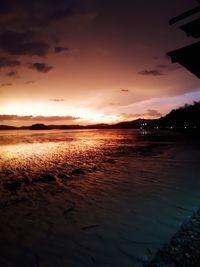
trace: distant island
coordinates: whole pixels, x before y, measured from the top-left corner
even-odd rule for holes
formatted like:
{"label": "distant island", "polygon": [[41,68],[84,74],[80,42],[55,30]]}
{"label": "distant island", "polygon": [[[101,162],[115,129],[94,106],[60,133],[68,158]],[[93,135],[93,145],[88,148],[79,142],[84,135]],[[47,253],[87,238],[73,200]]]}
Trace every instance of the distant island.
{"label": "distant island", "polygon": [[97,124],[82,126],[84,125],[52,125],[38,124],[34,124],[30,126],[25,126],[17,127],[5,125],[0,125],[0,130],[44,130],[59,129],[63,130],[72,129],[152,129],[175,130],[200,131],[200,102],[195,102],[191,105],[186,104],[182,107],[173,110],[165,116],[158,119],[142,119],[142,118],[135,120],[130,121],[126,121],[114,124]]}

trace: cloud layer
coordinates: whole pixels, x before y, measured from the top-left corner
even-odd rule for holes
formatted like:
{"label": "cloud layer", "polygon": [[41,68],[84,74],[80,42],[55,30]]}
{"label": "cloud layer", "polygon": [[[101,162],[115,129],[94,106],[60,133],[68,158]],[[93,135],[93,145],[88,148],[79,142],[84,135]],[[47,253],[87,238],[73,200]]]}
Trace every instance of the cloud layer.
{"label": "cloud layer", "polygon": [[9,31],[4,31],[0,33],[0,47],[2,51],[10,55],[14,55],[19,56],[23,55],[32,56],[37,56],[44,57],[48,52],[50,48],[50,45],[46,42],[42,41],[38,38],[37,37],[35,33],[30,31],[23,32],[13,31],[7,30]]}
{"label": "cloud layer", "polygon": [[160,76],[165,75],[169,72],[171,71],[175,71],[181,68],[179,65],[175,65],[169,64],[171,65],[163,64],[159,64],[154,67],[149,69],[145,69],[138,72],[138,74],[146,76]]}
{"label": "cloud layer", "polygon": [[8,115],[0,115],[0,122],[11,121],[21,121],[42,122],[46,121],[50,122],[65,121],[77,120],[79,119],[78,117],[68,116],[30,116],[32,115],[28,116]]}
{"label": "cloud layer", "polygon": [[[62,22],[70,16],[73,16],[81,5],[80,0],[36,0],[32,1],[20,0],[0,0],[0,52],[2,56],[0,59],[0,68],[11,67],[9,68],[18,67],[22,64],[21,57],[25,57],[30,60],[31,58],[38,57],[46,57],[51,53],[60,53],[68,50],[68,48],[64,46],[60,46],[59,43],[60,39],[53,27],[54,24],[63,26]],[[33,63],[31,68],[38,70],[39,72],[46,73],[53,68],[43,63]],[[56,46],[55,43],[55,38],[56,40]]]}
{"label": "cloud layer", "polygon": [[159,76],[164,75],[160,70],[154,69],[146,69],[139,72],[140,75],[149,76]]}
{"label": "cloud layer", "polygon": [[29,66],[30,69],[34,69],[38,71],[39,72],[46,73],[53,69],[53,67],[49,65],[45,64],[47,63],[35,62],[37,63],[30,63]]}
{"label": "cloud layer", "polygon": [[0,57],[0,70],[1,68],[14,67],[18,66],[22,63],[20,61],[16,59],[12,59],[7,57]]}

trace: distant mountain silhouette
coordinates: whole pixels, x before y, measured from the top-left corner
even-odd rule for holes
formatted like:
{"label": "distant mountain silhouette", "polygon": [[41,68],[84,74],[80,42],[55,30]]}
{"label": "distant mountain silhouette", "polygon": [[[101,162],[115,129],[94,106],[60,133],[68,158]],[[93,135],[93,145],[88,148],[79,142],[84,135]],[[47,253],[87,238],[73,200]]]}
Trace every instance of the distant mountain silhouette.
{"label": "distant mountain silhouette", "polygon": [[28,128],[31,130],[48,130],[48,126],[47,126],[43,124],[35,124],[31,126]]}
{"label": "distant mountain silhouette", "polygon": [[80,125],[55,125],[35,124],[28,126],[16,127],[4,125],[0,125],[0,130],[13,130],[17,129],[30,130],[44,130],[59,129],[63,130],[72,129],[141,129],[139,128],[146,129],[152,129],[159,128],[157,129],[191,130],[200,130],[200,102],[195,102],[190,105],[186,104],[182,107],[173,110],[165,116],[158,119],[136,119],[138,120],[120,122],[115,124],[96,124],[84,126]]}
{"label": "distant mountain silhouette", "polygon": [[171,112],[164,117],[160,118],[158,122],[157,121],[158,126],[165,127],[183,128],[187,129],[187,128],[191,129],[195,129],[196,128],[200,129],[200,102],[195,102],[191,105],[186,104],[186,105],[177,109],[172,110]]}
{"label": "distant mountain silhouette", "polygon": [[115,129],[116,128],[133,128],[137,129],[140,128],[146,128],[151,124],[153,120],[147,119],[140,119],[142,118],[135,120],[131,121],[127,121],[118,123],[113,125]]}
{"label": "distant mountain silhouette", "polygon": [[17,127],[5,125],[0,125],[0,130],[12,130],[19,129]]}

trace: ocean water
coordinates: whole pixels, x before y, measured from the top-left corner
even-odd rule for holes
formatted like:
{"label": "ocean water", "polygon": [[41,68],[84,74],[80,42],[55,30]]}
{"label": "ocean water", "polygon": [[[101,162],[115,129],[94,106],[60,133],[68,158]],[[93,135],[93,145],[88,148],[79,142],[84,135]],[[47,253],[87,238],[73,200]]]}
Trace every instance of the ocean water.
{"label": "ocean water", "polygon": [[53,130],[49,131],[0,131],[0,266],[10,267],[21,266],[62,266],[78,267],[97,266],[134,266],[139,267],[152,258],[156,252],[178,229],[184,220],[188,219],[199,206],[200,192],[200,142],[177,133],[140,130]]}

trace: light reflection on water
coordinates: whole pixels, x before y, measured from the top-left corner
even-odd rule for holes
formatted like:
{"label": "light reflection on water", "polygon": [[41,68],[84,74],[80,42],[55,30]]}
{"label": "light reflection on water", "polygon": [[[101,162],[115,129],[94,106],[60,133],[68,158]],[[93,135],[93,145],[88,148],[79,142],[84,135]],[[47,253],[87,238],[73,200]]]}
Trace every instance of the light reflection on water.
{"label": "light reflection on water", "polygon": [[13,134],[5,133],[0,135],[0,153],[1,159],[11,159],[13,158],[18,160],[19,164],[23,164],[23,160],[26,158],[35,158],[42,156],[46,160],[48,160],[48,156],[63,157],[63,153],[66,154],[80,153],[85,154],[89,151],[92,150],[96,151],[102,147],[116,145],[117,141],[125,139],[123,135],[113,135],[108,134],[104,135],[100,134],[97,132],[84,131],[64,132],[61,131],[57,132],[51,132],[44,131],[39,133],[35,134],[35,132],[28,134],[25,132],[19,132],[19,134]]}
{"label": "light reflection on water", "polygon": [[172,134],[166,134],[129,130],[93,130],[89,131],[18,131],[0,132],[0,183],[1,205],[0,214],[1,218],[0,227],[1,236],[0,249],[0,266],[22,266],[25,261],[27,266],[81,266],[142,266],[142,261],[151,256],[176,230],[181,222],[195,210],[199,204],[200,172],[198,161],[200,151],[196,143],[186,143]]}
{"label": "light reflection on water", "polygon": [[[11,132],[11,136],[8,132],[1,133],[0,144],[1,142],[0,151],[0,167],[1,165],[0,173],[2,177],[7,173],[6,178],[7,180],[12,179],[16,179],[23,176],[23,171],[34,179],[37,178],[39,172],[47,172],[55,175],[63,169],[65,174],[73,171],[73,169],[80,168],[84,165],[85,170],[93,164],[100,162],[106,158],[106,155],[114,153],[114,150],[122,145],[124,146],[123,140],[125,140],[125,136],[119,132],[114,132],[110,131],[106,132],[96,131],[49,131],[31,132],[23,131],[21,132]],[[8,173],[10,173],[12,177],[9,177]]]}

